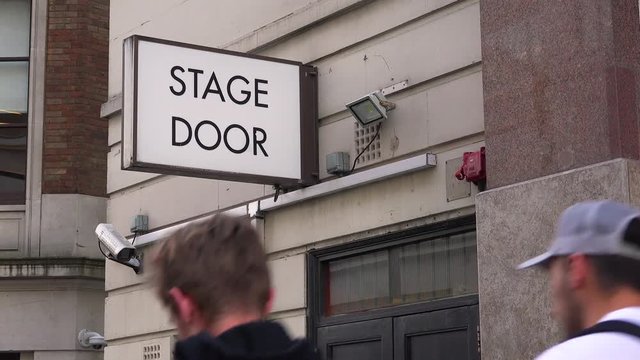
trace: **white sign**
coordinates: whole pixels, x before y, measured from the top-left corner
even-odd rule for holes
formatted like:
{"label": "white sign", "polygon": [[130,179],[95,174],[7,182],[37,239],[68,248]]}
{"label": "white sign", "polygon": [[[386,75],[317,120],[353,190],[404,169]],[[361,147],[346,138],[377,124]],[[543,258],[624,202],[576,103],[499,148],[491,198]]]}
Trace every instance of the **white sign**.
{"label": "white sign", "polygon": [[[315,108],[315,91],[307,95],[301,89],[315,89],[315,82],[305,86],[304,81],[316,81],[312,68],[294,62],[260,57],[135,36],[125,40],[124,57],[123,154],[122,165],[124,169],[275,184],[288,186],[308,182],[314,167],[306,163],[303,148],[316,147],[317,132],[315,115],[304,119],[303,104]],[[312,161],[315,165],[317,174],[317,161]]]}

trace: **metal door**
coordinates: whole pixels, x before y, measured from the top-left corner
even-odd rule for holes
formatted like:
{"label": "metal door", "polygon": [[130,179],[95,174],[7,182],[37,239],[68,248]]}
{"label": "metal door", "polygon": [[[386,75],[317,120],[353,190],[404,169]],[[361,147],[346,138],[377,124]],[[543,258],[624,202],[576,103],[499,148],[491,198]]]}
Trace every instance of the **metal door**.
{"label": "metal door", "polygon": [[394,318],[394,360],[480,360],[477,331],[478,325],[478,305],[411,315]]}
{"label": "metal door", "polygon": [[391,318],[380,319],[339,325],[328,326],[319,328],[317,340],[320,353],[322,359],[330,360],[390,360],[393,356],[393,334],[392,329],[393,323]]}

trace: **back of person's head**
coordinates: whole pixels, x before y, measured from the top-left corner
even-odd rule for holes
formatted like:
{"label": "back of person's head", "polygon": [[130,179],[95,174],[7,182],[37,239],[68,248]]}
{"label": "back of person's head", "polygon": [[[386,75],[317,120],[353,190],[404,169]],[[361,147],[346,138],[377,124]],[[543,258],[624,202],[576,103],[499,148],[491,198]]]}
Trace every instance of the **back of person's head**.
{"label": "back of person's head", "polygon": [[[631,257],[616,255],[597,255],[589,257],[594,269],[595,275],[599,286],[602,291],[606,293],[612,293],[622,288],[626,288],[640,293],[640,260]],[[634,247],[640,249],[640,218],[632,218],[625,227],[622,237],[622,242],[628,247]]]}
{"label": "back of person's head", "polygon": [[592,263],[595,271],[595,275],[600,289],[605,293],[611,294],[622,288],[626,288],[634,291],[640,293],[640,261],[635,260],[613,255],[614,256],[593,256],[589,258]]}
{"label": "back of person's head", "polygon": [[264,312],[270,297],[270,282],[265,253],[256,231],[246,218],[217,215],[206,221],[185,227],[177,231],[160,245],[155,258],[159,296],[176,316],[175,300],[170,294],[171,290],[177,288],[191,299],[206,322],[212,323],[227,312]]}

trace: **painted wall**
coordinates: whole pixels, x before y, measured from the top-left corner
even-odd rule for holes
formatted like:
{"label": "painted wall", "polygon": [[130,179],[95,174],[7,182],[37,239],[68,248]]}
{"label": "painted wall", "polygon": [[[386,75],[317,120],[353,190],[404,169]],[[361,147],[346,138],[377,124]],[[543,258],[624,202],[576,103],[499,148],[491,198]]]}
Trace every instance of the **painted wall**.
{"label": "painted wall", "polygon": [[[319,152],[320,174],[323,181],[332,179],[325,169],[325,155],[338,151],[349,152],[352,160],[356,157],[355,121],[346,110],[345,104],[368,93],[407,80],[408,87],[387,97],[398,105],[382,127],[378,154],[358,167],[375,166],[427,151],[439,155],[437,167],[306,202],[267,213],[263,224],[265,246],[269,254],[276,295],[273,317],[281,320],[294,335],[305,335],[305,251],[311,247],[321,247],[369,237],[374,234],[473,212],[475,190],[467,197],[447,202],[446,186],[451,177],[445,163],[461,157],[463,152],[479,150],[484,143],[482,76],[478,1],[412,0],[339,0],[258,2],[242,1],[153,1],[117,1],[111,2],[110,69],[109,93],[113,99],[103,106],[103,114],[109,121],[109,143],[107,191],[110,195],[106,217],[123,233],[128,233],[130,221],[137,214],[148,214],[152,230],[240,205],[273,194],[270,186],[120,171],[121,41],[132,33],[295,60],[317,66],[319,74]],[[148,275],[135,276],[130,269],[109,263],[106,269],[105,335],[109,343],[105,353],[105,359],[140,359],[146,348],[154,345],[167,350],[172,345],[173,328],[148,283]],[[161,349],[161,358],[168,359],[169,351]]]}

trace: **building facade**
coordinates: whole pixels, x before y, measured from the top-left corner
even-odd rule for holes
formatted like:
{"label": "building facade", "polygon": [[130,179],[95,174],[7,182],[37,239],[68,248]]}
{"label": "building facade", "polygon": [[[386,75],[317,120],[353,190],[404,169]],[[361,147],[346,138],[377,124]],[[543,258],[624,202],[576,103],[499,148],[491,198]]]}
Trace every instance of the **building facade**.
{"label": "building facade", "polygon": [[102,352],[82,348],[78,343],[78,332],[83,329],[103,332],[104,293],[104,260],[96,247],[95,224],[106,219],[106,181],[107,125],[99,116],[100,105],[107,99],[108,41],[109,1],[51,0],[2,0],[0,4],[0,279],[0,359],[102,359]]}
{"label": "building facade", "polygon": [[[244,1],[156,1],[111,2],[108,99],[100,113],[109,123],[107,189],[107,220],[127,236],[135,215],[148,215],[150,232],[135,239],[143,253],[179,226],[221,212],[250,216],[262,234],[275,287],[275,301],[272,318],[283,323],[294,336],[308,336],[319,347],[323,358],[344,359],[362,358],[415,359],[427,357],[453,359],[528,359],[559,339],[549,315],[543,275],[535,273],[519,274],[514,266],[546,246],[557,214],[571,202],[592,198],[613,198],[637,204],[638,144],[638,5],[637,1],[544,2],[487,0],[431,1],[396,0]],[[126,171],[121,170],[122,86],[122,45],[125,38],[135,34],[297,61],[317,67],[318,86],[319,184],[275,197],[271,186]],[[148,272],[136,276],[130,269],[109,261],[106,266],[105,359],[170,359],[175,331],[151,288]],[[380,89],[396,107],[381,125],[378,139],[373,127],[359,127],[344,104]],[[465,152],[477,152],[486,147],[487,191],[482,182],[476,184],[455,179]],[[327,173],[326,155],[346,151],[352,160],[363,153],[352,174],[340,177]],[[437,164],[430,164],[428,154],[436,155]]]}

